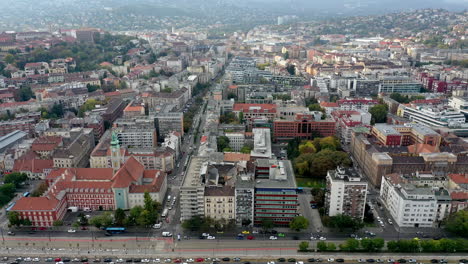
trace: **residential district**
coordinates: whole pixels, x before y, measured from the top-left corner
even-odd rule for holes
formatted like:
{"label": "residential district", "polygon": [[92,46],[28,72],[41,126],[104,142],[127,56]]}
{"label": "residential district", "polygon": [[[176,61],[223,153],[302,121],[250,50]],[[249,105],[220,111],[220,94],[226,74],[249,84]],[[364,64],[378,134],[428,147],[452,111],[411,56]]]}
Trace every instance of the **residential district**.
{"label": "residential district", "polygon": [[[97,28],[73,28],[23,32],[7,31],[0,34],[0,166],[2,181],[0,197],[1,256],[21,256],[16,261],[66,262],[76,256],[87,256],[73,261],[88,262],[88,257],[95,257],[94,262],[194,262],[242,261],[238,256],[271,257],[270,262],[319,262],[321,253],[328,262],[356,261],[400,263],[422,261],[465,263],[468,229],[468,83],[467,14],[425,9],[399,15],[410,22],[429,25],[422,30],[395,23],[364,35],[355,24],[393,21],[398,14],[376,17],[351,18],[324,25],[297,22],[297,17],[278,17],[278,25],[264,25],[212,38],[206,32],[173,28],[149,32],[134,31],[117,34]],[[440,252],[419,258],[418,252]],[[354,250],[364,255],[339,255]]]}

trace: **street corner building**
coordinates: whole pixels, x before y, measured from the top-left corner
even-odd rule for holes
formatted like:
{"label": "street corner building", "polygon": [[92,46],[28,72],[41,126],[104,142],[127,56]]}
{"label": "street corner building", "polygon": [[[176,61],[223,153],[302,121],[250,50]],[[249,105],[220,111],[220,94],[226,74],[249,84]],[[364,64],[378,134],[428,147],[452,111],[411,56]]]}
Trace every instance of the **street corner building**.
{"label": "street corner building", "polygon": [[92,210],[114,210],[118,208],[125,209],[129,209],[135,206],[144,204],[144,193],[148,192],[154,201],[162,202],[167,190],[167,175],[159,170],[146,170],[143,165],[131,156],[127,161],[120,166],[117,170],[113,168],[62,168],[53,170],[46,178],[48,188],[42,197],[23,197],[16,202],[10,211],[18,212],[21,219],[29,219],[33,226],[44,227],[52,226],[54,221],[63,219],[68,207],[77,207],[81,210],[85,208]]}

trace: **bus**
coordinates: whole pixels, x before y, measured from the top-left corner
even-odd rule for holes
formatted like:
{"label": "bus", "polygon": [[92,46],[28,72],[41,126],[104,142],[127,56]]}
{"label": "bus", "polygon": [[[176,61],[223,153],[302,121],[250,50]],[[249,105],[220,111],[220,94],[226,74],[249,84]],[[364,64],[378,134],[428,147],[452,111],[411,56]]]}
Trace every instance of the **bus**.
{"label": "bus", "polygon": [[105,231],[109,233],[116,234],[122,233],[126,231],[126,228],[124,227],[108,227],[104,229],[106,230]]}
{"label": "bus", "polygon": [[25,192],[24,194],[23,192],[23,197],[27,197],[30,196],[30,192]]}
{"label": "bus", "polygon": [[15,204],[15,202],[13,202],[7,205],[9,206],[6,208],[6,212],[8,212],[12,209]]}
{"label": "bus", "polygon": [[168,209],[166,207],[163,211],[162,216],[161,214],[162,217],[166,217],[168,213]]}

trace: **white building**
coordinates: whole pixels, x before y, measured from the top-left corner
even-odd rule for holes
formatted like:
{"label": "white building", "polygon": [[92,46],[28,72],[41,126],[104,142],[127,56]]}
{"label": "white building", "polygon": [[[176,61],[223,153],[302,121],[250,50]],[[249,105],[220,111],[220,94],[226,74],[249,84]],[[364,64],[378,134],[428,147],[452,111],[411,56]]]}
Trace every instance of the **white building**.
{"label": "white building", "polygon": [[400,181],[400,175],[396,174],[391,174],[382,177],[382,180],[380,194],[381,199],[386,206],[396,224],[400,227],[432,227],[437,218],[438,204],[434,188],[430,187],[418,187],[414,184]]}
{"label": "white building", "polygon": [[229,140],[229,145],[234,152],[238,152],[241,150],[245,143],[245,134],[240,132],[228,132],[224,134]]}
{"label": "white building", "polygon": [[334,216],[342,214],[350,216],[359,219],[363,219],[364,215],[366,201],[367,189],[368,185],[353,168],[342,168],[338,167],[336,170],[328,171],[326,179],[327,181],[326,206],[327,210],[329,216]]}
{"label": "white building", "polygon": [[270,129],[266,128],[255,128],[251,131],[253,132],[254,142],[254,148],[251,152],[251,156],[253,157],[262,158],[272,158],[271,142],[271,138]]}
{"label": "white building", "polygon": [[465,116],[460,112],[452,108],[445,108],[426,106],[408,107],[400,104],[398,111],[398,115],[409,119],[412,121],[432,127],[452,127],[461,126],[465,124],[466,120]]}

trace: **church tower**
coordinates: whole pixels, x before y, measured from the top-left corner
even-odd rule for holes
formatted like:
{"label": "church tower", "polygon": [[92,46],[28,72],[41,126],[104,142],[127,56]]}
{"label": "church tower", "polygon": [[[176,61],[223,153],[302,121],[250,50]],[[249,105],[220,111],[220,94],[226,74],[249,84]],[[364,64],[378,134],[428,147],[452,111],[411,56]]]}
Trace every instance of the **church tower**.
{"label": "church tower", "polygon": [[113,170],[114,174],[120,169],[121,165],[121,155],[119,141],[115,132],[112,132],[111,145],[110,147],[111,151],[111,163]]}

